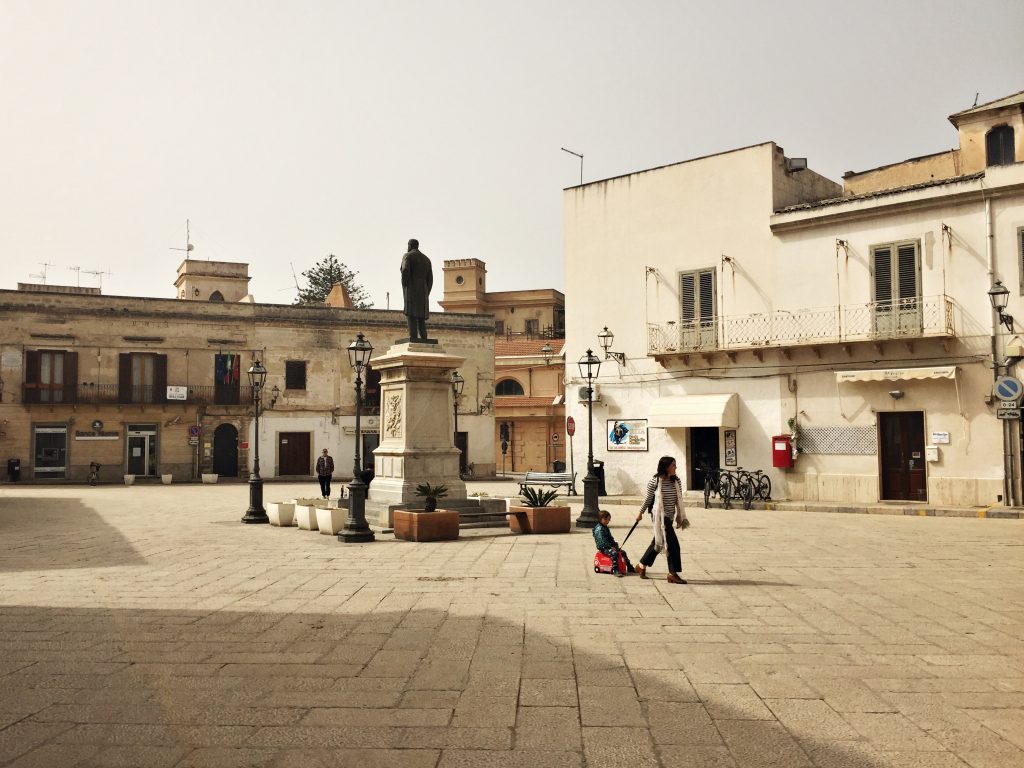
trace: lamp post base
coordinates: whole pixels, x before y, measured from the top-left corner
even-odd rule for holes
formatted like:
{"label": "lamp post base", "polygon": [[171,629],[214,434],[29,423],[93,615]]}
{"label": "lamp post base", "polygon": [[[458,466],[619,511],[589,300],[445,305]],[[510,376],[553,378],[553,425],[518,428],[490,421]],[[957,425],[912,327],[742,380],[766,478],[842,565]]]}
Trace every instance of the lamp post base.
{"label": "lamp post base", "polygon": [[365,518],[365,502],[368,489],[365,483],[357,476],[349,485],[349,494],[348,515],[345,526],[337,535],[338,541],[345,543],[366,543],[375,541],[375,535],[368,525]]}
{"label": "lamp post base", "polygon": [[588,474],[583,481],[583,497],[584,503],[580,515],[575,522],[575,527],[582,528],[592,529],[597,525],[599,510],[598,506],[599,490],[599,480],[594,474]]}
{"label": "lamp post base", "polygon": [[243,524],[269,524],[269,519],[263,505],[263,483],[262,478],[252,475],[249,480],[249,489],[250,505],[241,521]]}

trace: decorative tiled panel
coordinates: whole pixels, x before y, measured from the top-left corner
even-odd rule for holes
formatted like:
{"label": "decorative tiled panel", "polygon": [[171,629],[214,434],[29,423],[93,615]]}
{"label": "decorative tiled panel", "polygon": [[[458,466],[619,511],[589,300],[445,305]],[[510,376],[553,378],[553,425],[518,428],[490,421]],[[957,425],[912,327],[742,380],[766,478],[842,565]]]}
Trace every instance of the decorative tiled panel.
{"label": "decorative tiled panel", "polygon": [[799,447],[807,454],[854,455],[876,455],[878,451],[877,446],[877,431],[874,425],[853,426],[849,425],[838,425],[825,427],[801,428],[798,443]]}

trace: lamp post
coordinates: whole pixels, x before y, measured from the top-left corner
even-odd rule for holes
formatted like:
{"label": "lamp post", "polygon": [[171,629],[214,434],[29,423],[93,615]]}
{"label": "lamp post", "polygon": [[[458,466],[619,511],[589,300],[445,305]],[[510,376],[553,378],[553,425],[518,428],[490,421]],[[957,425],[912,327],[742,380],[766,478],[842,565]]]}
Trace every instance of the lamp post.
{"label": "lamp post", "polygon": [[[1009,297],[1009,290],[997,279],[987,293],[993,310],[997,313],[998,322],[993,324],[991,339],[991,348],[994,381],[998,381],[1001,367],[1009,375],[1009,367],[1005,359],[1001,364],[999,359],[997,334],[999,324],[1003,325],[1009,333],[1013,331],[1013,317],[1005,312]],[[1003,503],[1009,506],[1015,504],[1016,489],[1013,476],[1012,439],[1009,421],[1004,419],[1002,423],[1004,477],[1003,488]]]}
{"label": "lamp post", "polygon": [[255,411],[254,450],[253,468],[249,480],[249,506],[241,521],[246,524],[254,524],[269,523],[269,519],[263,506],[263,482],[260,476],[259,457],[259,419],[260,415],[262,390],[267,376],[267,370],[257,358],[247,372],[252,392]]}
{"label": "lamp post", "polygon": [[587,474],[583,481],[584,489],[583,507],[580,514],[575,523],[576,527],[592,529],[598,523],[598,503],[599,481],[594,472],[593,445],[593,421],[592,417],[593,383],[599,372],[601,362],[589,348],[578,362],[580,373],[587,383],[588,437],[588,451]]}
{"label": "lamp post", "polygon": [[375,536],[365,520],[365,504],[368,487],[362,479],[361,454],[361,430],[360,423],[362,399],[362,374],[369,362],[373,348],[360,331],[355,340],[347,348],[351,364],[356,373],[355,384],[355,448],[352,481],[348,484],[349,494],[348,514],[344,528],[337,535],[337,539],[344,543],[362,543],[375,541]]}
{"label": "lamp post", "polygon": [[[465,380],[457,370],[452,372],[451,382],[453,397],[454,433],[453,446],[458,449],[458,400],[464,390]],[[461,476],[463,465],[461,448],[459,449],[459,473]]]}
{"label": "lamp post", "polygon": [[545,343],[541,350],[541,353],[544,360],[545,366],[548,366],[553,358],[554,352],[552,345],[549,343]]}
{"label": "lamp post", "polygon": [[625,365],[625,353],[621,352],[614,352],[610,351],[614,339],[614,335],[606,325],[598,335],[599,342],[605,354],[605,359],[615,359],[621,365]]}

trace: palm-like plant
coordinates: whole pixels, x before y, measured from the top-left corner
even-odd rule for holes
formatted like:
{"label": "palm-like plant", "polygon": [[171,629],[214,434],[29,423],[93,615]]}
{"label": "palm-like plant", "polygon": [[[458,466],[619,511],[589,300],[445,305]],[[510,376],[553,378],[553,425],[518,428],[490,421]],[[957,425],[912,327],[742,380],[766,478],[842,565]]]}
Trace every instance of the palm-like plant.
{"label": "palm-like plant", "polygon": [[432,512],[436,510],[437,506],[437,500],[448,495],[448,488],[444,485],[433,485],[429,483],[422,483],[415,488],[415,495],[425,498],[424,507],[425,512]]}
{"label": "palm-like plant", "polygon": [[531,487],[525,487],[521,493],[525,506],[535,508],[548,506],[558,495],[558,492],[554,490],[541,490]]}

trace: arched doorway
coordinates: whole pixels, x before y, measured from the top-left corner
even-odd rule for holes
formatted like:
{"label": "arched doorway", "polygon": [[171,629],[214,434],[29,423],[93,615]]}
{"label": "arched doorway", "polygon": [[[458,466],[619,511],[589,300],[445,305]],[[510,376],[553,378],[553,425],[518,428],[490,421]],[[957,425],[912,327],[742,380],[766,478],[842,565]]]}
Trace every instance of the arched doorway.
{"label": "arched doorway", "polygon": [[226,422],[218,426],[214,432],[214,445],[213,468],[214,473],[221,476],[238,477],[238,432],[235,426]]}

